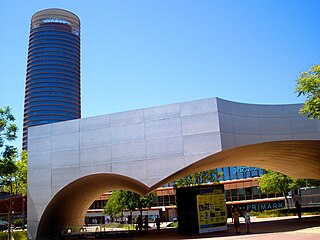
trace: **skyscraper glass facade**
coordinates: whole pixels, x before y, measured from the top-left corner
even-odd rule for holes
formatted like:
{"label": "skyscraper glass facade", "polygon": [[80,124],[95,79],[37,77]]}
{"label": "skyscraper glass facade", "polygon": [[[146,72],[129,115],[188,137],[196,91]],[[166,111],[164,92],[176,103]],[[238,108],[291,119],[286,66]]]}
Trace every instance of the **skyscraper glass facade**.
{"label": "skyscraper glass facade", "polygon": [[52,123],[80,118],[81,114],[80,74],[80,20],[76,15],[68,11],[60,9],[47,9],[38,12],[33,15],[31,22],[28,53],[25,96],[23,138],[23,149],[27,150],[27,141],[28,127],[44,124]]}

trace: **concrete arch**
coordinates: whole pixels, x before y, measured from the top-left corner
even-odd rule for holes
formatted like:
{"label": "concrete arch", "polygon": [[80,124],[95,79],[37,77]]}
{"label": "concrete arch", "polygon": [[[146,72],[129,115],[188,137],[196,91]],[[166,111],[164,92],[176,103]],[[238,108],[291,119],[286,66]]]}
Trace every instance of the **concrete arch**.
{"label": "concrete arch", "polygon": [[294,178],[320,179],[320,140],[296,140],[294,141],[280,141],[268,142],[237,147],[219,152],[211,155],[188,166],[180,170],[164,179],[151,187],[150,190],[153,190],[161,186],[166,183],[188,175],[194,173],[211,169],[232,166],[247,166],[258,167],[264,169],[268,169],[283,173]]}
{"label": "concrete arch", "polygon": [[149,187],[134,179],[117,174],[107,173],[103,174],[94,174],[83,177],[74,181],[63,188],[55,195],[46,208],[39,223],[37,239],[50,239],[54,236],[59,236],[63,230],[70,228],[74,231],[78,231],[83,225],[86,212],[94,200],[103,193],[108,191],[120,189],[125,190],[129,190],[141,194],[145,194],[149,191]]}

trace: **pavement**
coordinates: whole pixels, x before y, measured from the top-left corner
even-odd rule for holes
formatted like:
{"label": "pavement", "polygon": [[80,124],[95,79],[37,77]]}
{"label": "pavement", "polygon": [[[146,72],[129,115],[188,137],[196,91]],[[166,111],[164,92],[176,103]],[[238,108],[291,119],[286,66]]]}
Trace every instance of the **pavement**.
{"label": "pavement", "polygon": [[233,223],[231,223],[231,219],[228,219],[228,230],[224,231],[198,235],[191,235],[183,236],[178,234],[177,229],[167,228],[161,228],[160,234],[155,229],[151,228],[148,232],[136,233],[133,239],[142,240],[152,239],[185,240],[197,240],[201,239],[204,240],[213,239],[226,240],[241,239],[274,240],[290,239],[291,240],[320,240],[320,215],[314,215],[312,216],[303,216],[302,221],[298,221],[296,216],[287,217],[261,218],[251,217],[250,233],[246,235],[246,231],[244,222],[240,220],[240,235],[236,235]]}

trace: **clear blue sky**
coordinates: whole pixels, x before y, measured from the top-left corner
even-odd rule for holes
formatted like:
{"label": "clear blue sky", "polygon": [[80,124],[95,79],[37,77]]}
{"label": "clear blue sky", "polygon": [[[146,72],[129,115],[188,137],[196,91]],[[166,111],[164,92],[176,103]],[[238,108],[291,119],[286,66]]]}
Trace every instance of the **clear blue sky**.
{"label": "clear blue sky", "polygon": [[295,81],[301,71],[307,71],[312,65],[320,63],[320,44],[319,17],[320,1],[266,0],[142,0],[74,0],[65,1],[41,0],[11,0],[1,2],[0,68],[1,74],[0,107],[10,105],[17,119],[17,123],[20,128],[18,146],[21,147],[25,78],[30,20],[34,13],[45,8],[62,8],[77,14],[81,20],[81,70],[82,92],[82,117],[86,117],[153,106],[211,97],[219,97],[228,100],[251,103],[271,104],[304,102],[303,98],[297,98],[294,92]]}

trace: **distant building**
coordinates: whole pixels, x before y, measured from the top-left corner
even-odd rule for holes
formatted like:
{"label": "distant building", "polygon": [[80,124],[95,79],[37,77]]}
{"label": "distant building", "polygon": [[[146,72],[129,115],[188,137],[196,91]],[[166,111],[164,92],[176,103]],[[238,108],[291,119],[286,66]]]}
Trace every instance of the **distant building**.
{"label": "distant building", "polygon": [[[258,179],[266,172],[262,169],[253,167],[227,167],[223,168],[218,168],[217,171],[225,173],[219,178],[220,183],[224,185],[226,202],[228,210],[228,215],[231,216],[231,210],[232,206],[236,206],[241,209],[251,211],[261,211],[269,209],[276,209],[285,207],[284,197],[282,193],[276,193],[270,194],[262,193],[258,188]],[[153,207],[147,210],[144,214],[153,215],[161,215],[161,218],[166,221],[174,221],[177,217],[175,189],[172,182],[154,191],[157,196],[154,200]],[[98,223],[104,223],[108,216],[103,213],[103,208],[106,204],[111,193],[110,192],[103,195],[98,199],[93,202],[88,211],[86,221],[89,224],[93,224],[93,220]],[[130,212],[126,212],[125,216],[131,213]],[[138,211],[134,216],[139,215]]]}
{"label": "distant building", "polygon": [[76,15],[68,11],[60,9],[46,9],[35,13],[32,17],[31,22],[28,53],[25,94],[24,115],[23,138],[23,149],[27,150],[27,143],[28,127],[45,124],[81,118],[80,73],[80,20]]}
{"label": "distant building", "polygon": [[[27,209],[27,198],[26,196],[18,195],[12,195],[8,193],[4,192],[0,192],[0,222],[3,221],[8,222],[8,212],[10,208],[11,210],[11,220],[13,224],[15,219],[23,219],[23,223],[25,224],[26,223]],[[0,232],[2,227],[3,230],[4,228],[8,226],[0,226]]]}

